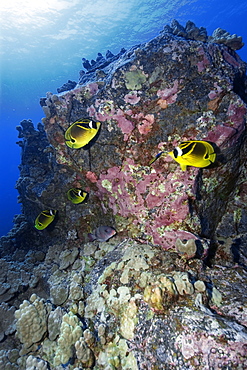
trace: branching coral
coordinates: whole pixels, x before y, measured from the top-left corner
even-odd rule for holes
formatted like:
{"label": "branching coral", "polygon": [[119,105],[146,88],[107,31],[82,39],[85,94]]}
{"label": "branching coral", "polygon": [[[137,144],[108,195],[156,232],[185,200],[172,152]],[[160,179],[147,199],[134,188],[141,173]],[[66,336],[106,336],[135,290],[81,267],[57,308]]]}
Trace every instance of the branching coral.
{"label": "branching coral", "polygon": [[46,361],[43,360],[39,358],[33,357],[35,356],[29,355],[26,361],[26,370],[48,370],[49,368],[49,366]]}
{"label": "branching coral", "polygon": [[81,324],[77,316],[71,312],[64,314],[62,318],[60,327],[59,329],[60,331],[56,341],[52,341],[46,338],[42,346],[42,350],[44,354],[44,358],[46,359],[55,366],[58,366],[62,364],[65,364],[72,358],[77,340],[81,337],[83,332]]}
{"label": "branching coral", "polygon": [[99,365],[106,369],[116,369],[120,368],[124,370],[132,369],[133,370],[137,370],[138,368],[137,362],[134,356],[133,352],[129,352],[129,349],[126,340],[117,337],[114,341],[108,344],[105,351],[100,352],[98,361]]}
{"label": "branching coral", "polygon": [[83,367],[84,368],[90,368],[93,366],[94,362],[94,356],[93,352],[87,345],[84,339],[82,337],[75,343],[76,355],[77,359],[79,360]]}

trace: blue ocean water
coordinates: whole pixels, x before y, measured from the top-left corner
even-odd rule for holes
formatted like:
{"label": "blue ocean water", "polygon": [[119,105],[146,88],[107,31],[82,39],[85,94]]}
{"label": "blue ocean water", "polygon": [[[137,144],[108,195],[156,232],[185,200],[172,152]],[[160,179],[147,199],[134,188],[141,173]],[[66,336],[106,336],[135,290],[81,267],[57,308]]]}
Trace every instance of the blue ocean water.
{"label": "blue ocean water", "polygon": [[[209,35],[218,27],[243,37],[243,41],[247,43],[247,30],[246,26],[247,12],[247,0],[239,0],[235,2],[230,0],[89,0],[9,0],[0,5],[0,38],[1,42],[0,77],[0,135],[1,139],[0,154],[0,236],[6,234],[11,228],[14,215],[20,213],[20,206],[17,202],[17,192],[14,187],[19,175],[18,166],[20,162],[20,148],[16,144],[18,134],[16,127],[22,119],[31,119],[36,127],[44,115],[39,103],[40,97],[44,97],[48,90],[56,94],[58,88],[69,80],[78,81],[79,71],[82,67],[81,58],[95,59],[99,51],[104,55],[108,49],[115,54],[119,52],[122,47],[126,48],[145,42],[158,35],[165,25],[170,23],[172,19],[176,19],[184,26],[188,19],[192,21],[199,27],[206,27]],[[243,60],[247,61],[247,45],[238,52]]]}

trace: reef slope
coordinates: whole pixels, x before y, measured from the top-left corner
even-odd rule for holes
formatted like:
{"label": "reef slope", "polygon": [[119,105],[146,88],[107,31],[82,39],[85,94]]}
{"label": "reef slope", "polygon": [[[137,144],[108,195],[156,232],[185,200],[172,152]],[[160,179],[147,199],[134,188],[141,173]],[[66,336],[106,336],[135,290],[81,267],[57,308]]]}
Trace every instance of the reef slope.
{"label": "reef slope", "polygon": [[[17,216],[15,227],[6,237],[1,238],[1,276],[0,308],[5,318],[1,324],[0,368],[13,369],[152,369],[243,369],[247,367],[246,245],[247,235],[246,131],[247,95],[246,65],[234,50],[243,46],[241,38],[218,29],[212,37],[208,37],[204,28],[198,28],[190,21],[184,28],[175,21],[150,42],[120,52],[117,57],[109,53],[105,59],[100,53],[93,66],[85,62],[88,71],[81,72],[78,85],[70,84],[73,89],[55,94],[49,93],[40,101],[46,116],[36,131],[31,121],[22,121],[18,128],[22,155],[17,187],[22,205],[22,215]],[[168,155],[163,155],[150,166],[150,162],[160,151],[169,151],[185,140],[205,140],[215,143],[217,150],[217,161],[208,168],[188,167],[186,172]],[[102,122],[99,134],[87,148],[73,149],[66,146],[64,136],[68,127],[79,118],[89,118]],[[107,242],[89,242],[87,234],[100,225],[109,225],[116,229],[117,235]],[[43,209],[54,209],[58,211],[55,221],[46,229],[39,231],[33,227],[35,218]],[[87,201],[79,205],[71,203],[65,194],[72,187],[83,188],[89,195]]]}

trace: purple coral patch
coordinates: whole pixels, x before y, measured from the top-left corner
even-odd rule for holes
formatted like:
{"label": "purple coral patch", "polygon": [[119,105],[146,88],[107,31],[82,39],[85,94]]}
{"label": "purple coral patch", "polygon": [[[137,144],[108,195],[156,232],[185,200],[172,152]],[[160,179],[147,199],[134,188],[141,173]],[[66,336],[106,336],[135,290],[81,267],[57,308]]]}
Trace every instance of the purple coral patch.
{"label": "purple coral patch", "polygon": [[[187,172],[181,172],[179,168],[175,173],[171,173],[164,175],[161,170],[149,172],[144,170],[140,173],[140,168],[133,160],[128,158],[122,167],[116,167],[109,168],[105,174],[101,174],[97,183],[98,191],[98,195],[102,202],[107,198],[107,206],[115,213],[113,214],[131,218],[133,224],[139,225],[145,234],[149,236],[155,244],[158,244],[170,249],[174,244],[173,231],[170,229],[177,229],[179,224],[188,218],[189,212],[187,201],[188,197],[187,193],[192,191],[194,183],[194,174],[198,169],[192,169],[191,173]],[[147,215],[149,214],[149,220],[147,223]],[[176,175],[179,170],[179,177]],[[169,230],[165,229],[169,226]]]}
{"label": "purple coral patch", "polygon": [[238,67],[240,66],[240,62],[236,59],[239,57],[235,54],[235,57],[228,52],[229,51],[224,50],[223,52],[223,56],[226,61],[231,65],[234,67]]}
{"label": "purple coral patch", "polygon": [[125,142],[128,138],[128,135],[132,132],[134,128],[134,124],[124,116],[124,112],[120,109],[118,109],[117,114],[116,114],[112,117],[117,120],[118,125],[123,133],[124,134],[125,134],[124,138]]}
{"label": "purple coral patch", "polygon": [[136,91],[133,91],[125,95],[124,99],[126,103],[127,103],[134,105],[136,104],[140,101],[140,97],[138,96]]}
{"label": "purple coral patch", "polygon": [[171,104],[175,102],[177,98],[178,86],[179,85],[178,80],[176,80],[171,88],[167,88],[160,90],[157,91],[157,96],[164,100],[166,100],[167,104]]}
{"label": "purple coral patch", "polygon": [[227,115],[227,119],[224,123],[213,128],[205,139],[211,141],[215,142],[216,144],[220,146],[223,144],[227,143],[231,145],[238,139],[245,128],[245,117],[247,110],[245,105],[243,105],[241,100],[237,99],[235,102],[230,104],[228,108]]}
{"label": "purple coral patch", "polygon": [[201,45],[199,48],[198,46],[198,53],[200,57],[200,61],[197,64],[198,72],[202,72],[206,67],[210,65],[210,61],[209,58],[204,49]]}

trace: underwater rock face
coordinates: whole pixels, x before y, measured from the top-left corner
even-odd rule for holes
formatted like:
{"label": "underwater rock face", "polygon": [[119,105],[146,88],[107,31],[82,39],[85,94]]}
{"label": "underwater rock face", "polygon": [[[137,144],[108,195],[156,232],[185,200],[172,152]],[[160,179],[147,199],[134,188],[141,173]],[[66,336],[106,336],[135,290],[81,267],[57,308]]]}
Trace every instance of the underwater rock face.
{"label": "underwater rock face", "polygon": [[[89,192],[88,204],[80,209],[85,213],[76,226],[80,237],[80,228],[85,230],[98,226],[103,214],[117,231],[129,236],[144,239],[168,249],[174,245],[174,230],[181,234],[175,236],[184,239],[189,239],[185,232],[212,240],[219,222],[222,218],[230,196],[234,193],[236,184],[242,172],[246,109],[243,93],[246,84],[245,65],[234,51],[223,45],[184,39],[180,33],[174,31],[175,23],[172,23],[173,33],[163,31],[158,37],[146,44],[133,48],[120,56],[118,60],[104,68],[88,74],[89,82],[77,86],[74,90],[58,96],[49,93],[42,103],[46,116],[43,120],[48,139],[55,150],[56,162],[75,171],[70,179],[72,187],[76,185]],[[209,140],[216,144],[220,151],[215,168],[200,169],[191,167],[185,172],[168,156],[160,158],[150,167],[149,162],[161,150],[170,151],[181,142],[188,140]],[[83,148],[79,150],[68,148],[64,142],[64,133],[72,123],[83,117],[89,117],[102,123],[99,136],[89,150]],[[70,214],[66,209],[66,221],[68,226]],[[191,30],[193,25],[189,23],[186,30]]]}
{"label": "underwater rock face", "polygon": [[59,88],[57,88],[57,92],[59,93],[73,89],[78,84],[74,81],[68,80],[68,82],[64,84]]}
{"label": "underwater rock face", "polygon": [[[152,369],[217,369],[223,366],[228,369],[243,369],[247,367],[246,245],[247,237],[246,139],[247,87],[245,64],[221,36],[228,40],[235,38],[218,31],[213,35],[219,37],[219,44],[211,39],[204,28],[198,28],[190,21],[184,27],[174,20],[155,39],[114,56],[109,52],[104,58],[100,52],[94,62],[83,61],[85,70],[75,88],[57,95],[50,93],[40,101],[46,116],[36,131],[31,121],[22,121],[18,128],[22,153],[19,179],[17,183],[23,214],[16,218],[16,228],[1,240],[1,288],[0,295],[2,312],[6,312],[6,318],[1,327],[0,368],[21,369],[37,368],[52,369]],[[150,161],[161,151],[167,152],[187,140],[207,140],[217,145],[217,161],[208,168],[189,167],[185,171],[166,153],[150,165]],[[83,117],[102,122],[99,133],[88,146],[77,150],[66,146],[64,135],[70,125]],[[88,234],[102,225],[108,225],[118,232],[110,240],[89,242]],[[57,217],[45,230],[36,230],[33,225],[38,214],[47,209],[57,210]],[[75,205],[66,197],[70,188],[78,188],[88,193],[87,201]]]}

